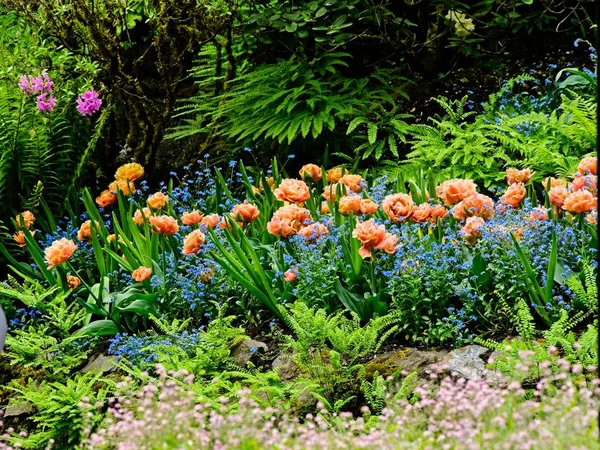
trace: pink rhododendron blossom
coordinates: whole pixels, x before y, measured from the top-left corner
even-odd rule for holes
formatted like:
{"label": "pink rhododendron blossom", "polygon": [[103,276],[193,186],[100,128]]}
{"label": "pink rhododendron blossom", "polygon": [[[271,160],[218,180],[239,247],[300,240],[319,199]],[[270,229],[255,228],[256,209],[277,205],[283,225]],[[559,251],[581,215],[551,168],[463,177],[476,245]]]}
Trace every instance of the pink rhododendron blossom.
{"label": "pink rhododendron blossom", "polygon": [[82,95],[77,99],[77,110],[81,115],[86,116],[90,116],[97,112],[100,108],[102,104],[102,100],[98,96],[97,92],[93,90],[88,90]]}

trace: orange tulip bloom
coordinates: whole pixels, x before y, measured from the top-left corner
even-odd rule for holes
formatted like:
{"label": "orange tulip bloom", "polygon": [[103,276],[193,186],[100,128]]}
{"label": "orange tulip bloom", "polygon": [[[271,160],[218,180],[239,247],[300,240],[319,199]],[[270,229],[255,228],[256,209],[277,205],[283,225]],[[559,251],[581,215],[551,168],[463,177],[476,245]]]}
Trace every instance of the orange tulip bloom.
{"label": "orange tulip bloom", "polygon": [[314,164],[307,164],[300,169],[299,173],[303,180],[308,182],[310,181],[317,182],[322,179],[322,172],[320,167]]}
{"label": "orange tulip bloom", "polygon": [[546,208],[542,207],[537,207],[532,210],[532,211],[529,217],[530,222],[531,221],[535,221],[536,220],[543,221],[548,220],[548,212]]}
{"label": "orange tulip bloom", "polygon": [[81,282],[81,281],[78,277],[74,276],[67,276],[67,284],[70,289],[74,290],[78,288]]}
{"label": "orange tulip bloom", "polygon": [[348,195],[350,196],[345,196],[340,199],[339,204],[338,211],[339,209],[340,214],[347,216],[351,213],[356,214],[360,213],[361,205],[363,199],[359,196],[355,195]]}
{"label": "orange tulip bloom", "polygon": [[231,213],[235,220],[239,222],[249,223],[255,221],[261,213],[256,206],[245,201],[243,204],[236,205],[233,209]]}
{"label": "orange tulip bloom", "polygon": [[453,180],[448,180],[440,184],[436,189],[437,196],[448,206],[454,205],[463,200],[477,193],[475,184],[472,180],[464,179],[451,179]]}
{"label": "orange tulip bloom", "polygon": [[96,198],[96,202],[99,206],[104,208],[110,206],[111,206],[116,203],[117,199],[117,196],[109,189],[102,191],[100,195]]}
{"label": "orange tulip bloom", "polygon": [[562,207],[565,200],[569,194],[568,189],[563,186],[559,185],[551,188],[548,194],[550,203],[558,208]]}
{"label": "orange tulip bloom", "polygon": [[[13,235],[14,240],[16,241],[18,245],[22,248],[26,246],[25,235],[23,230],[19,230],[18,232]],[[35,231],[31,232],[32,231],[28,231],[33,238],[35,234]]]}
{"label": "orange tulip bloom", "polygon": [[184,212],[181,218],[182,223],[185,225],[189,226],[200,223],[201,222],[203,217],[197,210],[193,210],[192,212]]}
{"label": "orange tulip bloom", "polygon": [[147,222],[152,216],[152,211],[147,207],[145,207],[141,210],[136,210],[133,217],[133,222],[137,225],[142,225],[144,222],[144,218]]}
{"label": "orange tulip bloom", "polygon": [[318,239],[323,236],[327,235],[329,231],[327,227],[323,224],[317,222],[303,227],[299,229],[298,234],[310,241],[314,241]]}
{"label": "orange tulip bloom", "polygon": [[54,241],[50,246],[45,249],[45,259],[48,263],[48,270],[49,270],[66,262],[71,258],[78,246],[71,240],[62,237],[62,239]]}
{"label": "orange tulip bloom", "polygon": [[129,181],[134,182],[140,179],[144,176],[144,168],[140,164],[136,163],[130,163],[122,165],[118,168],[115,174],[115,179],[118,181]]}
{"label": "orange tulip bloom", "polygon": [[36,220],[34,214],[29,211],[28,210],[23,212],[15,217],[16,225],[17,229],[21,229],[21,220],[23,221],[26,229],[30,229],[33,224],[34,224]]}
{"label": "orange tulip bloom", "polygon": [[[335,184],[331,184],[324,187],[324,191],[322,195],[325,200],[328,201],[335,202],[337,199],[337,189],[338,185],[336,182]],[[343,190],[342,188],[342,192],[343,194]]]}
{"label": "orange tulip bloom", "polygon": [[528,169],[519,170],[514,168],[510,168],[506,170],[507,177],[507,181],[509,185],[517,183],[521,183],[525,184],[530,181],[531,178],[534,173],[533,173]]}
{"label": "orange tulip bloom", "polygon": [[159,234],[171,236],[179,231],[179,226],[177,222],[173,217],[165,215],[160,216],[154,216],[150,217],[149,221],[152,228],[152,232]]}
{"label": "orange tulip bloom", "polygon": [[341,167],[338,167],[331,169],[326,173],[328,183],[338,183],[343,176],[347,174],[348,174],[348,170]]}
{"label": "orange tulip bloom", "polygon": [[484,219],[477,216],[473,216],[466,219],[464,227],[461,230],[464,235],[466,241],[470,243],[475,243],[477,239],[481,233],[481,228],[485,223]]}
{"label": "orange tulip bloom", "polygon": [[147,201],[148,206],[154,210],[157,210],[162,208],[168,203],[169,199],[169,197],[161,192],[157,192],[148,198]]}
{"label": "orange tulip bloom", "polygon": [[465,221],[467,217],[474,216],[478,216],[485,220],[488,220],[494,216],[494,204],[491,198],[482,194],[477,193],[468,197],[457,204],[453,211],[453,216],[462,221]]}
{"label": "orange tulip bloom", "polygon": [[352,174],[348,174],[339,179],[339,183],[344,185],[350,190],[356,193],[358,193],[362,191],[361,183],[363,183],[363,178],[359,175]]}
{"label": "orange tulip bloom", "polygon": [[278,200],[293,203],[304,203],[310,196],[310,192],[308,187],[304,181],[293,179],[284,179],[274,192],[275,196]]}
{"label": "orange tulip bloom", "polygon": [[184,238],[183,249],[183,254],[187,256],[194,254],[197,254],[206,240],[205,235],[199,230],[194,230]]}
{"label": "orange tulip bloom", "polygon": [[593,195],[597,195],[597,175],[586,175],[584,176],[575,176],[570,186],[573,191],[581,190],[584,189],[590,191]]}
{"label": "orange tulip bloom", "polygon": [[411,196],[403,193],[399,193],[395,194],[392,194],[385,197],[382,203],[382,208],[388,216],[393,222],[403,222],[409,219],[413,212],[414,206],[415,206]]}
{"label": "orange tulip bloom", "polygon": [[360,211],[362,214],[369,215],[374,214],[377,212],[378,206],[373,200],[367,199],[363,199],[361,202],[360,207]]}
{"label": "orange tulip bloom", "polygon": [[[91,233],[91,220],[87,220],[81,225],[79,230],[78,231],[78,240],[81,241],[86,241],[90,240],[92,236]],[[99,229],[100,224],[96,221],[96,224]]]}
{"label": "orange tulip bloom", "polygon": [[294,270],[288,269],[284,274],[284,279],[288,282],[293,282],[296,278],[297,276]]}
{"label": "orange tulip bloom", "polygon": [[586,213],[592,210],[597,204],[597,200],[589,191],[583,190],[573,192],[566,197],[561,208],[571,213],[576,214]]}
{"label": "orange tulip bloom", "polygon": [[218,214],[209,214],[211,215],[204,216],[201,221],[201,224],[205,226],[207,228],[215,228],[218,224],[220,220],[220,218]]}
{"label": "orange tulip bloom", "polygon": [[431,215],[432,208],[429,203],[423,203],[414,208],[411,218],[414,222],[423,223],[429,219]]}
{"label": "orange tulip bloom", "polygon": [[149,278],[152,274],[152,269],[148,267],[142,266],[141,266],[132,272],[132,276],[136,282],[142,282]]}
{"label": "orange tulip bloom", "polygon": [[524,199],[526,195],[526,190],[523,183],[519,182],[515,182],[517,183],[510,184],[508,188],[500,200],[502,204],[510,206],[513,208],[517,208]]}
{"label": "orange tulip bloom", "polygon": [[431,208],[430,212],[430,216],[428,220],[432,223],[437,223],[437,218],[442,219],[447,216],[448,212],[446,208],[445,208],[441,205],[436,205]]}
{"label": "orange tulip bloom", "polygon": [[133,182],[128,180],[123,179],[121,180],[113,181],[109,186],[109,191],[116,193],[118,189],[120,191],[127,196],[134,194],[136,191],[135,186]]}
{"label": "orange tulip bloom", "polygon": [[586,175],[590,174],[593,175],[597,175],[597,157],[585,157],[580,163],[578,167],[578,172],[582,175]]}
{"label": "orange tulip bloom", "polygon": [[275,212],[271,220],[267,225],[267,231],[271,234],[282,237],[287,237],[297,233],[301,228],[309,223],[311,219],[309,211],[294,204],[292,204],[281,208]]}

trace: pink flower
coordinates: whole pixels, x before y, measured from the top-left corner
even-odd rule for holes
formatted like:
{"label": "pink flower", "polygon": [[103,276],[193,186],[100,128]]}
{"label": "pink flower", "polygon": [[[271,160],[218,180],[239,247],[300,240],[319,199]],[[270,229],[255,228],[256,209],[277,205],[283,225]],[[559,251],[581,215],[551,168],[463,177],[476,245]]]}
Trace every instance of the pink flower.
{"label": "pink flower", "polygon": [[42,93],[52,93],[53,81],[49,77],[47,73],[45,73],[37,77],[34,77],[31,75],[26,76],[24,75],[20,77],[18,85],[25,95],[28,96],[35,94]]}
{"label": "pink flower", "polygon": [[88,90],[82,95],[77,99],[77,111],[83,116],[91,116],[99,110],[102,104],[102,100],[99,98],[97,93],[93,90]]}
{"label": "pink flower", "polygon": [[48,98],[48,93],[42,93],[37,97],[36,101],[38,110],[43,113],[52,112],[56,104],[56,100],[51,94]]}
{"label": "pink flower", "polygon": [[293,282],[296,278],[297,277],[296,272],[297,269],[288,269],[284,274],[284,279],[288,282]]}

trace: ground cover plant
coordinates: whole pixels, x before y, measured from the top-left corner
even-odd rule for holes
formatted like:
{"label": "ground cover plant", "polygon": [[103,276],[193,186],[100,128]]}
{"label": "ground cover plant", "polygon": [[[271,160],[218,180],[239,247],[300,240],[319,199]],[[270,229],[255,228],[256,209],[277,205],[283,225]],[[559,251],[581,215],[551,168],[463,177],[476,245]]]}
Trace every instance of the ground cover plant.
{"label": "ground cover plant", "polygon": [[[436,180],[432,172],[410,181],[350,173],[343,167],[328,169],[308,163],[293,179],[274,161],[269,173],[232,162],[225,172],[199,167],[151,195],[143,181],[144,167],[134,162],[119,167],[113,184],[95,198],[85,189],[81,195],[85,213],[75,222],[46,218],[38,223],[51,224],[47,230],[36,230],[37,218],[48,211],[24,211],[12,221],[23,261],[1,246],[12,270],[26,285],[13,281],[3,287],[2,294],[25,307],[13,312],[14,335],[6,343],[14,364],[46,373],[45,390],[13,382],[8,390],[18,393],[16,403],[35,405],[70,390],[69,410],[78,418],[77,433],[84,433],[83,396],[103,404],[116,381],[86,374],[69,377],[104,336],[111,336],[109,352],[119,356],[132,380],[145,380],[157,363],[179,374],[182,369],[196,380],[191,391],[216,401],[249,387],[252,399],[267,408],[314,409],[308,397],[334,413],[368,404],[378,415],[384,408],[386,385],[407,375],[373,372],[367,362],[390,339],[409,345],[458,345],[476,340],[501,353],[492,366],[514,379],[527,359],[535,363],[521,380],[538,380],[544,371],[559,372],[565,361],[585,369],[596,364],[595,286],[596,260],[596,157],[585,157],[569,179],[551,178],[535,183],[530,169],[507,169],[506,187],[491,198],[469,179]],[[241,320],[248,326],[271,329],[296,373],[291,383],[284,383],[277,370],[266,372],[248,358],[240,364],[229,352],[245,340],[245,330],[232,324]],[[74,444],[82,434],[66,433],[49,418],[60,404],[45,404],[32,418],[43,427],[22,441],[31,447],[57,441],[61,446]],[[516,331],[520,337],[501,344],[493,339]],[[97,427],[102,418],[98,411],[88,426]],[[50,368],[60,362],[62,373]]]}
{"label": "ground cover plant", "polygon": [[469,5],[452,2],[373,2],[365,0],[316,0],[293,2],[115,0],[0,0],[0,304],[10,327],[0,359],[0,449],[300,449],[323,448],[424,449],[477,449],[598,448],[597,205],[597,95],[595,34],[586,1],[490,1]]}

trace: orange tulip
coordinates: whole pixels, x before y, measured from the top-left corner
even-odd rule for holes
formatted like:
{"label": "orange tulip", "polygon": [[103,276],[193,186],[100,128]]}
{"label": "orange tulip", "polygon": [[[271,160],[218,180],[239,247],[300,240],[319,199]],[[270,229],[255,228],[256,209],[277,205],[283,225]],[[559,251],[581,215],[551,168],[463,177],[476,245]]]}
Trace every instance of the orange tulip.
{"label": "orange tulip", "polygon": [[23,212],[15,217],[16,225],[16,229],[21,229],[21,221],[23,221],[26,229],[30,229],[33,224],[34,224],[36,220],[34,214],[29,211],[28,210]]}
{"label": "orange tulip", "polygon": [[71,258],[78,246],[71,240],[62,237],[62,239],[54,241],[50,246],[45,249],[45,259],[48,263],[48,270],[49,270],[66,262]]}
{"label": "orange tulip", "polygon": [[526,169],[520,170],[514,168],[510,168],[506,170],[507,177],[507,181],[509,185],[517,183],[521,183],[525,184],[529,182],[533,174],[530,169]]}
{"label": "orange tulip", "polygon": [[385,197],[382,203],[382,208],[388,216],[393,222],[403,222],[407,220],[411,217],[415,205],[410,195],[402,193],[398,193],[396,194],[392,194]]}
{"label": "orange tulip", "polygon": [[72,290],[74,290],[78,288],[81,282],[81,281],[78,277],[74,276],[67,276],[67,283],[68,287]]}
{"label": "orange tulip", "polygon": [[206,240],[205,235],[199,230],[194,230],[184,238],[183,249],[183,254],[187,256],[194,254],[197,254]]}
{"label": "orange tulip", "polygon": [[204,216],[201,220],[201,225],[203,225],[207,228],[215,228],[218,224],[220,220],[220,218],[218,214],[209,214],[211,215]]}
{"label": "orange tulip", "polygon": [[181,218],[182,223],[185,225],[189,226],[200,223],[202,220],[203,216],[196,210],[191,211],[193,212],[184,212]]}
{"label": "orange tulip", "polygon": [[477,193],[468,197],[457,204],[453,211],[453,216],[462,221],[465,221],[467,217],[474,216],[478,216],[485,220],[488,220],[494,216],[494,204],[491,198],[482,194]]}
{"label": "orange tulip", "polygon": [[300,169],[299,173],[303,180],[308,182],[312,181],[313,182],[319,182],[322,178],[322,172],[320,167],[314,164],[307,164]]}
{"label": "orange tulip", "polygon": [[149,222],[154,233],[164,235],[171,236],[179,231],[179,226],[177,222],[173,217],[165,215],[160,216],[153,216],[149,218]]}
{"label": "orange tulip", "polygon": [[267,225],[267,231],[275,236],[286,237],[296,234],[301,228],[309,223],[311,219],[309,211],[294,204],[292,204],[281,208],[275,212],[271,220]]}
{"label": "orange tulip", "polygon": [[517,183],[510,184],[508,188],[500,200],[501,204],[507,205],[513,208],[517,208],[524,199],[526,195],[526,190],[523,183],[519,182],[515,182]]}
{"label": "orange tulip", "polygon": [[141,210],[136,210],[133,217],[133,222],[137,225],[142,225],[144,222],[144,217],[147,222],[152,216],[152,211],[147,207],[145,207]]}
{"label": "orange tulip", "polygon": [[582,175],[586,175],[590,174],[593,175],[597,175],[597,157],[585,157],[580,163],[578,167],[578,172]]}
{"label": "orange tulip", "polygon": [[454,205],[463,200],[477,193],[475,184],[472,180],[464,179],[451,179],[453,180],[448,180],[440,184],[436,189],[437,196],[448,206]]}
{"label": "orange tulip", "polygon": [[341,167],[338,167],[331,169],[326,173],[328,183],[338,183],[343,176],[347,174],[348,174],[348,170]]}
{"label": "orange tulip", "polygon": [[318,239],[323,236],[328,235],[329,231],[327,227],[321,223],[317,222],[303,227],[299,229],[298,234],[310,241],[314,241]]}
{"label": "orange tulip", "polygon": [[255,221],[259,217],[260,213],[259,209],[255,205],[245,202],[242,204],[236,205],[233,209],[231,213],[235,220],[239,222],[249,223]]}
{"label": "orange tulip", "polygon": [[136,282],[142,282],[149,278],[152,274],[152,269],[148,267],[142,266],[140,266],[140,267],[133,271],[132,276]]}
{"label": "orange tulip", "polygon": [[360,211],[362,214],[369,215],[374,214],[378,211],[378,206],[373,200],[369,199],[363,199],[361,202],[360,207]]}
{"label": "orange tulip", "polygon": [[568,189],[563,186],[559,185],[551,188],[548,194],[550,203],[558,208],[562,207],[565,200],[569,194]]}
{"label": "orange tulip", "polygon": [[304,203],[310,196],[310,192],[308,187],[304,181],[293,179],[284,179],[274,192],[275,196],[278,200],[293,203]]}
{"label": "orange tulip", "polygon": [[[25,235],[23,230],[19,230],[18,232],[13,235],[14,240],[16,241],[18,245],[22,248],[26,246]],[[28,231],[33,238],[35,234],[35,231],[31,232],[32,231]]]}
{"label": "orange tulip", "polygon": [[428,203],[423,203],[414,208],[411,218],[414,222],[420,223],[427,222],[430,217],[432,209],[431,205]]}
{"label": "orange tulip", "polygon": [[339,209],[340,214],[347,216],[351,213],[355,214],[355,215],[359,213],[361,208],[362,198],[356,195],[348,195],[350,196],[345,196],[340,199],[339,204],[338,211]]}
{"label": "orange tulip", "polygon": [[573,192],[566,197],[561,208],[571,213],[576,214],[586,213],[592,210],[597,204],[597,200],[589,191],[583,190]]}
{"label": "orange tulip", "polygon": [[348,174],[340,178],[339,182],[347,187],[351,191],[358,193],[362,191],[361,183],[363,183],[363,179],[360,175]]}
{"label": "orange tulip", "polygon": [[477,216],[473,216],[466,219],[464,227],[461,230],[464,235],[466,241],[470,243],[475,243],[477,239],[481,233],[481,228],[485,223],[484,219]]}
{"label": "orange tulip", "polygon": [[95,200],[97,204],[101,207],[105,208],[109,206],[111,206],[115,204],[117,200],[117,196],[109,189],[102,191],[100,195]]}
{"label": "orange tulip", "polygon": [[140,164],[136,163],[129,163],[125,164],[118,168],[115,174],[115,179],[120,182],[121,180],[134,182],[140,179],[144,176],[144,169]]}
{"label": "orange tulip", "polygon": [[542,207],[538,207],[533,209],[529,217],[530,222],[531,221],[536,221],[534,220],[543,221],[548,220],[548,212],[546,208]]}
{"label": "orange tulip", "polygon": [[135,186],[133,182],[128,180],[123,179],[121,180],[113,181],[109,186],[109,191],[116,193],[118,189],[126,196],[134,194],[136,191]]}
{"label": "orange tulip", "polygon": [[147,201],[148,206],[154,210],[157,210],[162,208],[168,203],[169,199],[169,197],[161,192],[157,192],[148,198]]}

